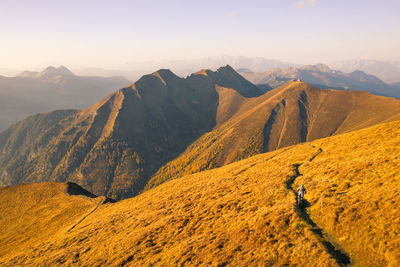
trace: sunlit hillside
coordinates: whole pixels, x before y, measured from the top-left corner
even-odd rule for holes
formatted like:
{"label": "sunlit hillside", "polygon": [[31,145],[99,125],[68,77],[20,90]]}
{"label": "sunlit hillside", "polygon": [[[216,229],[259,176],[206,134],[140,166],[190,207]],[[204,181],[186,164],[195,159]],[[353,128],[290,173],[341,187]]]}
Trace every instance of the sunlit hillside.
{"label": "sunlit hillside", "polygon": [[292,81],[257,98],[246,99],[233,90],[225,88],[219,88],[218,92],[220,96],[219,107],[217,115],[217,127],[212,131],[205,134],[188,147],[184,153],[158,170],[149,182],[145,188],[150,188],[172,178],[221,166],[261,153],[316,139],[357,130],[375,125],[379,123],[400,120],[400,100],[378,96],[365,92],[350,92],[335,90],[321,90],[301,81]]}
{"label": "sunlit hillside", "polygon": [[[392,122],[353,132],[288,147],[256,156],[216,169],[202,172],[166,182],[136,197],[115,203],[104,203],[104,198],[92,198],[80,195],[68,195],[68,185],[43,183],[0,189],[1,216],[0,221],[0,265],[12,266],[17,265],[129,265],[133,266],[148,265],[166,266],[183,264],[232,266],[243,265],[266,265],[331,266],[351,264],[355,266],[400,266],[399,236],[400,226],[400,122]],[[296,209],[294,191],[302,182],[307,188],[305,209]],[[84,193],[75,188],[74,193]]]}

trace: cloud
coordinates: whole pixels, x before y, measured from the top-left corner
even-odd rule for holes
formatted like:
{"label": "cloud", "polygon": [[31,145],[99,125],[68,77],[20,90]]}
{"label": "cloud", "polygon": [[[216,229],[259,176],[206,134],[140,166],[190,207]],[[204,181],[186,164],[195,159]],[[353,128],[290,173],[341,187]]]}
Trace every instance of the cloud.
{"label": "cloud", "polygon": [[302,0],[298,2],[297,1],[296,6],[298,8],[315,7],[317,3],[317,0]]}

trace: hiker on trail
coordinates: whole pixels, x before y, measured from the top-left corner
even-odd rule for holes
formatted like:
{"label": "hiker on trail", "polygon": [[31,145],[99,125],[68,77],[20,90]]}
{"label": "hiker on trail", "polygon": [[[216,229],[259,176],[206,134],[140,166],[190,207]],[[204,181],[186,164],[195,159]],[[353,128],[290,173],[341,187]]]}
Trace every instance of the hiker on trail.
{"label": "hiker on trail", "polygon": [[298,204],[300,205],[304,197],[304,194],[306,194],[306,190],[303,184],[301,184],[301,185],[298,189]]}

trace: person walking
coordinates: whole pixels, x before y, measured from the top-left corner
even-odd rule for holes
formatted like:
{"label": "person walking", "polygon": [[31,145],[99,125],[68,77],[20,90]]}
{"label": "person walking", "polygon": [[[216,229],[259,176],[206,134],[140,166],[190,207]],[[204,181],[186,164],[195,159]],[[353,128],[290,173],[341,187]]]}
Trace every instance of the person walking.
{"label": "person walking", "polygon": [[306,190],[303,184],[301,184],[301,186],[297,189],[298,191],[298,205],[300,206],[304,197],[304,194],[306,194]]}

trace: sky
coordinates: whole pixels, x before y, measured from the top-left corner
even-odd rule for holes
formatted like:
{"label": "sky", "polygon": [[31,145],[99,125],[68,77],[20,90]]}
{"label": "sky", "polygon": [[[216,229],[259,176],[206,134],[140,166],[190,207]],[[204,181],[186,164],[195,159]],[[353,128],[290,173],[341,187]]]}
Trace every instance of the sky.
{"label": "sky", "polygon": [[364,58],[386,60],[400,60],[400,0],[212,0],[193,1],[189,0],[154,0],[150,1],[118,0],[0,0],[0,68],[19,69],[36,68],[40,66],[55,65],[107,68],[117,68],[129,62],[168,59],[190,59],[226,55],[235,56],[262,57],[297,63],[309,64],[328,61]]}

